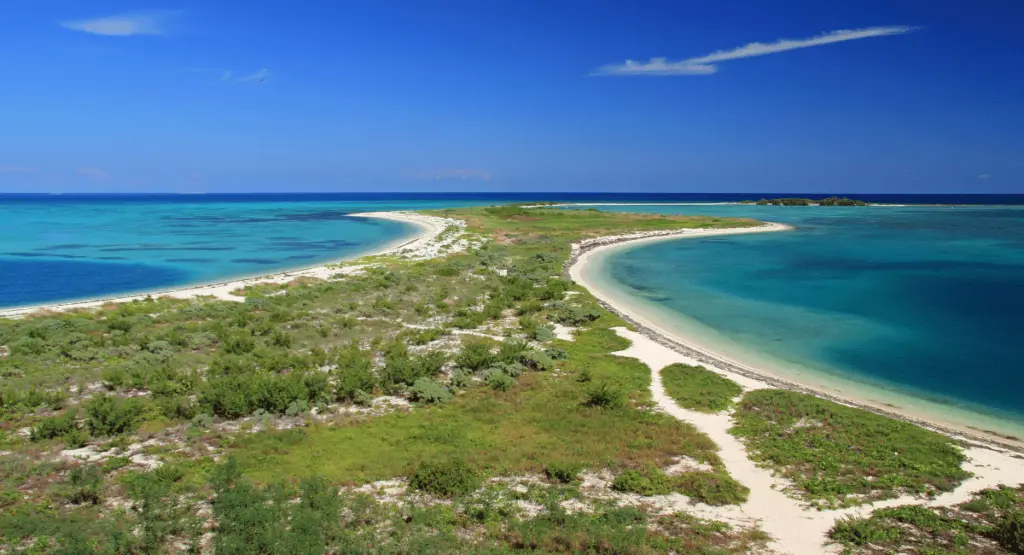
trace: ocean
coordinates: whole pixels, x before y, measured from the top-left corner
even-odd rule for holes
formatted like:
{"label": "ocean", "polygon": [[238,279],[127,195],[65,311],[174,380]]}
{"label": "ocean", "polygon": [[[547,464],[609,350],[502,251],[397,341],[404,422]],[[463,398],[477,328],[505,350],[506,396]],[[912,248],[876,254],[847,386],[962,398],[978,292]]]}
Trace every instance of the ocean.
{"label": "ocean", "polygon": [[801,380],[869,392],[878,401],[903,406],[914,405],[920,412],[1017,437],[1024,431],[1024,344],[1020,339],[1024,329],[1024,206],[890,207],[765,207],[726,205],[722,206],[605,206],[601,209],[748,217],[794,225],[795,231],[649,243],[615,251],[598,262],[598,278],[648,315],[730,358],[771,369]]}
{"label": "ocean", "polygon": [[0,308],[93,298],[213,282],[323,263],[367,253],[416,232],[416,228],[399,222],[351,217],[352,212],[449,207],[475,203],[471,200],[416,199],[314,195],[9,195],[0,197]]}
{"label": "ocean", "polygon": [[767,207],[707,204],[790,194],[526,194],[0,195],[0,306],[8,307],[91,298],[206,283],[312,265],[369,252],[415,232],[403,223],[350,217],[351,212],[438,208],[525,201],[687,203],[679,206],[600,206],[604,209],[749,217],[795,225],[792,232],[662,242],[619,250],[596,266],[604,282],[642,309],[733,358],[800,374],[895,394],[882,400],[901,405],[915,402],[962,416],[979,427],[1024,436],[1024,365],[1024,195],[856,195],[863,200],[911,205],[864,207]]}

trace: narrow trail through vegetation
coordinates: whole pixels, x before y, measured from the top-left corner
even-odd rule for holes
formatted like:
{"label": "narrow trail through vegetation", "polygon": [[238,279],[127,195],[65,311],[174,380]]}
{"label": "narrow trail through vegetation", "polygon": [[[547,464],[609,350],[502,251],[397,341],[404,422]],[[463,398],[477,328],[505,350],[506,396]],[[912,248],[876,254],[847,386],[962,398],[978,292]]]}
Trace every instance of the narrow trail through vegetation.
{"label": "narrow trail through vegetation", "polygon": [[[739,525],[757,525],[775,539],[771,547],[781,552],[796,555],[813,555],[825,552],[840,553],[841,547],[826,544],[829,531],[839,519],[851,517],[867,517],[876,509],[906,505],[918,505],[932,507],[949,506],[969,501],[973,493],[1002,484],[1015,483],[1023,479],[1008,462],[1012,455],[986,448],[973,447],[966,450],[968,459],[963,468],[975,474],[952,491],[929,499],[908,495],[851,508],[832,510],[819,510],[783,493],[790,485],[787,481],[773,476],[771,470],[759,467],[749,458],[744,443],[728,432],[734,423],[729,412],[710,414],[681,408],[666,392],[662,382],[661,369],[675,363],[696,365],[700,363],[659,344],[639,333],[618,326],[612,330],[632,343],[629,348],[613,354],[638,359],[651,368],[651,394],[659,409],[679,420],[693,425],[706,434],[720,447],[719,455],[729,473],[750,489],[748,501],[738,506],[715,507],[704,505],[679,507],[702,517],[721,520]],[[737,379],[746,390],[765,388],[764,384],[748,379]]]}

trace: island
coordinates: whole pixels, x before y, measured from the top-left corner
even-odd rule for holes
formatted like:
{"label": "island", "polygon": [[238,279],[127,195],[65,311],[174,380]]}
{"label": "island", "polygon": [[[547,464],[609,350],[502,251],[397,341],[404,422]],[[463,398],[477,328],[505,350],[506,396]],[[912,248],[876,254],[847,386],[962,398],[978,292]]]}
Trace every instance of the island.
{"label": "island", "polygon": [[620,213],[510,205],[362,215],[408,221],[421,226],[421,238],[366,257],[310,270],[172,292],[11,312],[0,321],[3,492],[0,496],[0,544],[5,552],[104,553],[823,553],[826,545],[856,553],[903,552],[1020,552],[1024,505],[1022,464],[1013,447],[958,433],[719,360],[641,322],[588,285],[579,271],[596,251],[625,243],[758,233],[798,233],[787,226],[745,219]]}
{"label": "island", "polygon": [[869,203],[859,200],[842,197],[831,196],[831,197],[817,199],[805,198],[778,198],[754,200],[746,200],[740,201],[740,204],[769,205],[780,206],[868,206]]}

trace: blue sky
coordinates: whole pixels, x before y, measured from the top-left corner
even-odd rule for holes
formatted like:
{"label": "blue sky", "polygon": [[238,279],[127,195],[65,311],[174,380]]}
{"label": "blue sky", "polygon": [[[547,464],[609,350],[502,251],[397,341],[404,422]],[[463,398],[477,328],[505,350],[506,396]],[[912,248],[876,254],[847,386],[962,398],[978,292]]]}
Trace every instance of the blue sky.
{"label": "blue sky", "polygon": [[6,3],[0,22],[0,192],[513,191],[738,192],[1024,192],[1024,1],[864,0],[846,2],[697,0],[665,2],[303,0],[168,1],[159,2],[35,0]]}

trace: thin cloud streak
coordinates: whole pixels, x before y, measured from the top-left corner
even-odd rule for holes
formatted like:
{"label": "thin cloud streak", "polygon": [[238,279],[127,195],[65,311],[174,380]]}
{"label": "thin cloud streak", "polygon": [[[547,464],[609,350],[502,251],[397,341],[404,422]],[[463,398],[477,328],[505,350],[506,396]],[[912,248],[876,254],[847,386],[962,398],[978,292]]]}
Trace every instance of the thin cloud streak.
{"label": "thin cloud streak", "polygon": [[718,72],[718,63],[732,60],[763,56],[787,51],[861,39],[906,34],[917,28],[908,26],[887,26],[866,28],[851,30],[837,30],[806,39],[782,39],[772,43],[753,42],[734,49],[717,51],[710,54],[678,61],[670,61],[663,57],[652,58],[647,62],[628,60],[621,64],[612,64],[604,66],[595,71],[592,75],[708,75]]}
{"label": "thin cloud streak", "polygon": [[152,11],[148,12],[134,12],[94,18],[71,21],[59,22],[61,26],[69,29],[96,35],[111,36],[164,35],[168,34],[165,27],[166,20],[176,14],[176,12],[166,11]]}
{"label": "thin cloud streak", "polygon": [[109,174],[104,169],[92,167],[84,167],[76,169],[76,174],[97,181],[104,181],[109,178]]}
{"label": "thin cloud streak", "polygon": [[[240,77],[235,80],[238,82],[249,82],[264,83],[270,76],[270,72],[267,68],[262,68],[251,74]],[[230,72],[225,77],[230,79]]]}
{"label": "thin cloud streak", "polygon": [[218,81],[222,83],[246,83],[261,84],[269,80],[271,73],[267,68],[262,68],[250,74],[236,77],[234,71],[226,69],[204,68],[187,68],[187,71],[193,73],[215,73],[220,75]]}
{"label": "thin cloud streak", "polygon": [[19,174],[34,173],[39,172],[37,168],[30,167],[10,166],[6,166],[0,165],[0,174]]}
{"label": "thin cloud streak", "polygon": [[492,174],[488,171],[469,169],[451,169],[449,170],[427,171],[418,172],[412,176],[417,179],[432,180],[438,181],[442,180],[485,181],[492,179]]}

